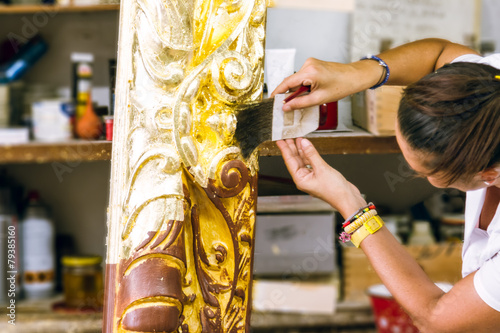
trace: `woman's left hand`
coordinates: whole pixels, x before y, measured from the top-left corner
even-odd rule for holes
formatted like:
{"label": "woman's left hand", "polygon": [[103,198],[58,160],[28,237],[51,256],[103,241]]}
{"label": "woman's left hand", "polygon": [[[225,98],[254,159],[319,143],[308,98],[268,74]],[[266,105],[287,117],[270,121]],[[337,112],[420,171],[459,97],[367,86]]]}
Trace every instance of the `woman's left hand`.
{"label": "woman's left hand", "polygon": [[290,139],[277,141],[277,144],[282,153],[282,155],[288,170],[292,177],[298,189],[323,200],[339,211],[345,217],[349,216],[355,212],[360,208],[366,205],[366,201],[362,197],[358,189],[344,178],[339,172],[328,165],[321,157],[310,141],[299,137],[296,141]]}

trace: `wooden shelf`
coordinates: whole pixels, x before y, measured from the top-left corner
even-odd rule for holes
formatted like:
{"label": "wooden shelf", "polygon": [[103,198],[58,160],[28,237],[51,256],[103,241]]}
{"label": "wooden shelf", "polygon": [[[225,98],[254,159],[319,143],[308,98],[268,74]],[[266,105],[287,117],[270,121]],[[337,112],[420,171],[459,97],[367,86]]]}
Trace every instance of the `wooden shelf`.
{"label": "wooden shelf", "polygon": [[[101,331],[103,316],[101,312],[93,313],[66,313],[52,311],[52,303],[62,301],[62,294],[51,299],[37,300],[22,300],[16,303],[16,326],[12,326],[5,321],[0,321],[0,332],[40,332],[61,333],[69,331],[79,333],[93,333]],[[274,331],[285,328],[306,328],[313,329],[317,327],[324,327],[336,328],[343,331],[358,329],[354,332],[375,333],[374,315],[369,304],[348,304],[339,302],[335,313],[330,315],[320,314],[274,313],[252,311],[251,319],[251,328],[257,330]],[[7,308],[1,307],[0,314],[3,315],[7,314]]]}
{"label": "wooden shelf", "polygon": [[[74,141],[55,143],[32,143],[13,145],[0,145],[0,164],[13,163],[40,163],[61,162],[111,160],[111,153],[112,143],[108,141],[92,141],[74,140]],[[380,137],[374,136],[355,128],[353,132],[331,133],[313,133],[307,136],[307,137],[316,147],[322,155],[334,154],[389,154],[401,152],[394,137]],[[279,156],[282,155],[274,142],[265,142],[259,148],[260,156]]]}
{"label": "wooden shelf", "polygon": [[14,145],[0,145],[0,163],[38,163],[61,162],[111,160],[111,149],[112,143],[108,141],[81,141],[75,140],[73,141],[58,143],[34,143]]}
{"label": "wooden shelf", "polygon": [[271,0],[269,7],[308,10],[336,11],[337,12],[353,12],[355,8],[355,0],[317,0],[313,1],[293,0]]}
{"label": "wooden shelf", "polygon": [[69,13],[88,12],[111,11],[115,11],[119,10],[120,6],[119,4],[110,4],[106,5],[104,4],[102,5],[74,6],[74,5],[69,6],[49,5],[0,5],[0,14],[25,14],[41,12],[48,12],[53,13],[62,12]]}
{"label": "wooden shelf", "polygon": [[[114,11],[119,10],[120,4],[115,4],[85,5],[79,6],[71,5],[67,6],[53,5],[48,4],[44,5],[2,5],[0,7],[0,14],[18,14],[35,13],[40,11],[51,12],[86,12],[109,11]],[[352,12],[354,9],[354,0],[317,0],[313,3],[305,2],[301,0],[272,0],[269,7],[297,9],[322,10],[345,12]]]}
{"label": "wooden shelf", "polygon": [[[336,154],[384,154],[401,153],[400,149],[394,136],[389,136],[385,137],[375,136],[358,128],[350,128],[351,132],[315,132],[306,136],[315,146],[318,151],[323,155]],[[260,151],[260,156],[277,156],[281,155],[280,151],[274,142],[265,142],[259,147]]]}
{"label": "wooden shelf", "polygon": [[374,316],[371,307],[368,305],[345,306],[344,304],[340,303],[335,313],[331,315],[317,314],[283,313],[261,312],[253,311],[251,318],[251,327],[255,329],[272,329],[318,327],[328,327],[345,328],[354,327],[374,328]]}

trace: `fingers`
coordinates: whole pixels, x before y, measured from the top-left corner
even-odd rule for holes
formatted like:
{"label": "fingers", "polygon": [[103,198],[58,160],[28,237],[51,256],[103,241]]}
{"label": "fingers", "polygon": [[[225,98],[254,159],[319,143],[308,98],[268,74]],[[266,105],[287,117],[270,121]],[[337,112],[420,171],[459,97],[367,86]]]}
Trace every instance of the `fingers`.
{"label": "fingers", "polygon": [[304,138],[302,138],[298,141],[297,145],[300,145],[300,150],[303,156],[303,160],[306,160],[308,164],[310,164],[313,168],[314,169],[324,164],[325,163],[324,161],[318,152],[310,141]]}
{"label": "fingers", "polygon": [[278,147],[281,151],[282,155],[288,170],[293,178],[297,171],[305,166],[305,164],[301,157],[299,153],[296,145],[293,139],[287,139],[286,141],[282,140],[277,141],[276,143]]}
{"label": "fingers", "polygon": [[309,86],[313,87],[314,81],[310,74],[302,71],[302,70],[286,78],[275,88],[270,97],[274,97],[277,94],[282,94],[288,91],[292,91],[303,85],[304,86]]}
{"label": "fingers", "polygon": [[288,102],[289,103],[284,104],[282,108],[285,112],[297,109],[301,109],[319,104],[317,101],[316,93],[315,92],[311,92],[310,94],[302,96],[297,97]]}
{"label": "fingers", "polygon": [[292,139],[286,139],[285,141],[288,146],[290,151],[292,155],[292,156],[297,157],[299,156],[298,153],[297,147],[294,140]]}
{"label": "fingers", "polygon": [[298,147],[294,139],[286,139],[286,142],[289,148],[291,155],[291,156],[295,161],[298,169],[303,167],[306,165],[305,164],[300,155],[298,149]]}
{"label": "fingers", "polygon": [[281,94],[285,93],[289,90],[295,88],[296,88],[302,85],[302,81],[303,79],[299,76],[301,75],[294,74],[284,79],[275,89],[271,94],[271,98],[275,96],[277,94]]}
{"label": "fingers", "polygon": [[311,163],[307,157],[306,157],[302,148],[302,144],[301,143],[303,139],[304,138],[297,138],[296,140],[296,144],[299,156],[300,156],[303,161],[306,165],[311,165],[312,167]]}
{"label": "fingers", "polygon": [[293,175],[300,166],[299,167],[299,162],[296,157],[298,155],[291,149],[293,149],[295,145],[290,145],[288,141],[280,140],[276,142],[276,143],[282,154],[282,156],[289,172]]}

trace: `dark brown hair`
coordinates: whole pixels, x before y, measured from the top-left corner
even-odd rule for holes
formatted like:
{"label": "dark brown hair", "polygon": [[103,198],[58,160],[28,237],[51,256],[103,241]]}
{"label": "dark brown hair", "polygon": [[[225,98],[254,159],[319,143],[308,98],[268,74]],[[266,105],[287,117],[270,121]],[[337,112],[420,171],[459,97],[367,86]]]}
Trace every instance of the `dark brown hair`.
{"label": "dark brown hair", "polygon": [[494,77],[500,74],[500,70],[490,66],[482,64],[461,62],[446,65],[435,72],[410,85],[405,89],[398,112],[398,121],[401,133],[412,149],[420,150],[432,157],[430,163],[427,167],[431,170],[431,175],[442,171],[441,179],[449,185],[459,179],[469,182],[474,175],[500,162],[500,80]]}

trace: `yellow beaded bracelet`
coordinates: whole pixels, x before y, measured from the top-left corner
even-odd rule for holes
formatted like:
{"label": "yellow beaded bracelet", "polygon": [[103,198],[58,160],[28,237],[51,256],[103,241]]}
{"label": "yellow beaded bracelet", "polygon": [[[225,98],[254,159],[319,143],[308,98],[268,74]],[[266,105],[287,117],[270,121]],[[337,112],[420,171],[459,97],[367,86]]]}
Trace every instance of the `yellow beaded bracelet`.
{"label": "yellow beaded bracelet", "polygon": [[351,234],[357,230],[359,228],[369,219],[376,215],[377,215],[377,211],[372,209],[362,215],[357,219],[356,220],[345,227],[344,230],[346,233]]}

